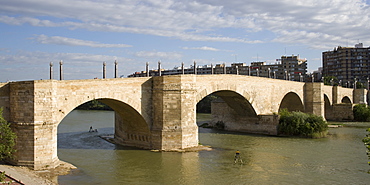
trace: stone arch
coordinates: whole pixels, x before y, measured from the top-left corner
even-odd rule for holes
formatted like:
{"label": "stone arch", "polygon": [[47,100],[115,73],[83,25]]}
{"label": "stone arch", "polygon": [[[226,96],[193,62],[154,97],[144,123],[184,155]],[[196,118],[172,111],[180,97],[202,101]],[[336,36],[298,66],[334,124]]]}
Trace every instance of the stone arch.
{"label": "stone arch", "polygon": [[281,101],[279,108],[279,112],[283,109],[288,109],[288,111],[298,111],[303,112],[305,111],[303,103],[300,97],[294,92],[290,92],[286,94]]}
{"label": "stone arch", "polygon": [[260,111],[259,111],[255,101],[253,101],[253,99],[248,92],[243,90],[239,90],[235,88],[232,88],[233,86],[230,88],[224,88],[216,87],[218,88],[213,87],[209,87],[204,89],[199,90],[196,96],[196,103],[200,102],[202,99],[209,95],[214,94],[218,96],[225,96],[224,100],[227,97],[232,97],[230,96],[239,97],[241,101],[242,98],[245,104],[252,109],[247,109],[249,110],[253,109],[254,114],[250,114],[253,115],[258,115]]}
{"label": "stone arch", "polygon": [[352,103],[349,97],[347,96],[346,96],[342,98],[341,103],[347,103],[352,104]]}
{"label": "stone arch", "polygon": [[326,94],[324,94],[324,111],[325,111],[324,113],[325,119],[329,120],[333,117],[332,113],[333,115],[333,110],[330,100]]}
{"label": "stone arch", "polygon": [[215,126],[219,128],[221,124],[222,129],[233,131],[241,131],[245,130],[246,131],[255,125],[258,121],[258,116],[251,103],[240,94],[234,91],[227,90],[223,90],[210,93],[219,97],[219,98],[212,102],[212,116],[211,125]]}
{"label": "stone arch", "polygon": [[238,93],[233,91],[224,90],[222,91],[217,91],[213,93],[211,93],[219,97],[236,113],[241,116],[253,117],[257,117],[257,114],[251,103],[243,96]]}
{"label": "stone arch", "polygon": [[[121,101],[116,99],[108,98],[99,98],[98,101],[103,103],[107,105],[112,108],[115,112],[115,120],[114,131],[115,129],[114,138],[115,142],[120,144],[138,147],[145,148],[150,148],[151,137],[151,133],[149,125],[141,114],[133,107],[127,103]],[[74,107],[75,108],[84,103],[88,102],[93,100],[88,100],[90,101],[85,101]]]}
{"label": "stone arch", "polygon": [[[70,97],[73,97],[73,94],[67,94],[66,97],[61,96],[61,100],[57,100],[62,103],[57,107],[61,107],[55,111],[59,112],[58,113],[56,117],[56,122],[59,124],[65,116],[66,116],[72,111],[79,106],[87,102],[94,100],[104,101],[107,100],[121,102],[132,108],[138,112],[140,112],[140,107],[141,109],[140,103],[127,96],[121,97],[115,97],[114,95],[98,96],[89,93],[89,94],[86,95],[81,97],[72,98]],[[113,107],[107,104],[109,106],[113,109],[115,109]]]}

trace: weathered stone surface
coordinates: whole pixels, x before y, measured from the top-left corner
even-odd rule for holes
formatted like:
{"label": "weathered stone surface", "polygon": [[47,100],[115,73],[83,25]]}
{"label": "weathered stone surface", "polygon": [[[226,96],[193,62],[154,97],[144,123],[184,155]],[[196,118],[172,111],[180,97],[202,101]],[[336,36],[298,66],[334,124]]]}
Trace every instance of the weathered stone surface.
{"label": "weathered stone surface", "polygon": [[230,130],[269,134],[275,134],[278,117],[273,114],[284,108],[291,110],[297,110],[324,116],[330,111],[341,111],[341,115],[349,115],[350,107],[331,106],[337,103],[363,103],[367,100],[365,91],[326,86],[319,83],[305,83],[247,76],[223,74],[219,75],[184,75],[132,78],[99,79],[83,80],[46,80],[0,83],[0,107],[4,107],[4,118],[11,123],[18,136],[17,143],[17,152],[12,164],[21,165],[26,165],[36,169],[51,168],[58,164],[57,149],[57,126],[68,113],[83,103],[96,99],[106,104],[114,109],[116,117],[115,122],[115,141],[122,144],[150,149],[167,150],[185,149],[198,146],[198,128],[196,124],[196,104],[207,95],[214,93],[223,99],[223,103],[219,110],[223,112],[216,120],[227,121],[226,128]]}

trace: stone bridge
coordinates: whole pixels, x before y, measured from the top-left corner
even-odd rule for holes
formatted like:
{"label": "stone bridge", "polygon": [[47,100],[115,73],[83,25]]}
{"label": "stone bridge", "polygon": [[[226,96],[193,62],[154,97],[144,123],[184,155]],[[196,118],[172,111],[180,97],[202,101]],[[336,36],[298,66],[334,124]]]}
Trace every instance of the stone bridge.
{"label": "stone bridge", "polygon": [[[366,90],[326,86],[321,83],[306,83],[248,76],[219,74],[221,75],[183,75],[131,78],[100,79],[59,81],[53,80],[22,81],[18,82],[0,83],[0,107],[3,107],[3,116],[11,124],[17,135],[15,158],[11,162],[16,165],[24,165],[36,169],[54,168],[59,162],[57,154],[57,129],[59,124],[70,112],[83,103],[93,100],[99,100],[115,110],[115,141],[121,144],[149,149],[168,150],[190,148],[198,145],[198,127],[196,123],[196,104],[208,95],[213,94],[218,96],[223,100],[214,103],[213,114],[213,122],[223,121],[227,130],[276,135],[278,119],[275,113],[284,108],[311,113],[335,120],[351,119],[352,114],[352,103],[366,103]],[[339,111],[341,114],[332,114]]]}

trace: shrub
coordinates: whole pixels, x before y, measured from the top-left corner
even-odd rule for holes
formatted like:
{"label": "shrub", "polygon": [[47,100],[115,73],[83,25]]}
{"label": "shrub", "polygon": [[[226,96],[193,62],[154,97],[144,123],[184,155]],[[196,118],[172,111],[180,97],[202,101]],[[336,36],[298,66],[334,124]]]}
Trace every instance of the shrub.
{"label": "shrub", "polygon": [[359,105],[355,105],[353,109],[354,119],[355,120],[357,121],[368,122],[370,121],[370,108],[365,104],[357,104]]}
{"label": "shrub", "polygon": [[296,136],[315,137],[321,137],[325,135],[324,133],[328,130],[328,127],[326,121],[320,116],[318,116],[301,112],[289,112],[286,108],[279,113],[280,116],[278,130],[279,134]]}
{"label": "shrub", "polygon": [[2,117],[2,108],[0,108],[0,161],[2,161],[4,160],[12,157],[12,155],[15,151],[14,147],[15,145],[16,134],[12,131],[10,127],[10,123],[6,123],[8,122]]}

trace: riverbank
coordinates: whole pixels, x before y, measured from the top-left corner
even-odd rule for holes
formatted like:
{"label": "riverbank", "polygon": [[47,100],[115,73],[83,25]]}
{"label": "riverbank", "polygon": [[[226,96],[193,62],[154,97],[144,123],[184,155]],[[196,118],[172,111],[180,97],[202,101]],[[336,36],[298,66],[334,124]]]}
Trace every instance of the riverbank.
{"label": "riverbank", "polygon": [[60,165],[54,169],[45,170],[37,171],[32,170],[26,167],[20,166],[14,166],[0,163],[0,170],[1,172],[5,171],[6,175],[7,175],[20,182],[26,185],[57,185],[58,183],[58,176],[62,175],[66,175],[70,173],[72,169],[76,169],[76,167],[68,163],[61,161],[60,160]]}

